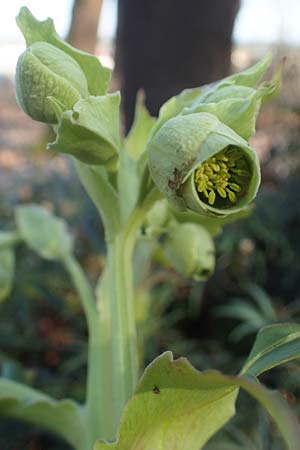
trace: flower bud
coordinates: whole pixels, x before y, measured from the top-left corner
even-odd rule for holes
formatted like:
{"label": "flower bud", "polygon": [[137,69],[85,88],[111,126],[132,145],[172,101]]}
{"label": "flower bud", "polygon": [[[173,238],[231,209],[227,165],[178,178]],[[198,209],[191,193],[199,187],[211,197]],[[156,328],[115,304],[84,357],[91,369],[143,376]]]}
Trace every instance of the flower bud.
{"label": "flower bud", "polygon": [[46,42],[35,42],[20,56],[17,64],[16,75],[16,93],[18,103],[22,110],[33,119],[42,122],[53,124],[58,122],[58,117],[63,112],[72,108],[75,103],[81,99],[89,96],[87,81],[85,76],[80,66],[70,55],[56,47]]}
{"label": "flower bud", "polygon": [[192,210],[201,214],[213,216],[225,216],[239,211],[244,208],[255,198],[260,182],[260,171],[259,162],[255,151],[250,147],[248,143],[231,129],[218,120],[216,116],[208,113],[195,113],[187,115],[180,115],[167,121],[148,143],[149,169],[152,177],[157,187],[177,210],[184,211]]}
{"label": "flower bud", "polygon": [[207,230],[203,227],[197,224],[191,223],[183,223],[181,224],[177,224],[170,229],[163,245],[164,252],[171,266],[184,277],[190,277],[196,280],[205,280],[213,273],[215,265],[215,252],[213,240]]}
{"label": "flower bud", "polygon": [[156,235],[161,234],[168,221],[169,210],[167,201],[163,198],[162,200],[156,201],[153,206],[149,211],[146,216],[143,226],[143,230],[146,235]]}

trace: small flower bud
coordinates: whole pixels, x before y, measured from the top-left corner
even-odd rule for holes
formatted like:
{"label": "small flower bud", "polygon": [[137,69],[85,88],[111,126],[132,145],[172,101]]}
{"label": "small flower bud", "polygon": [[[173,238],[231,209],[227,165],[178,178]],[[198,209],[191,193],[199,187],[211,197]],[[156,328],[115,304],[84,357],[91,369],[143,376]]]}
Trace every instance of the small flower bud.
{"label": "small flower bud", "polygon": [[33,119],[42,122],[53,124],[58,122],[58,115],[63,112],[72,108],[75,103],[81,99],[89,96],[87,81],[81,68],[77,62],[69,55],[55,46],[45,42],[36,42],[31,45],[19,58],[16,71],[16,94],[18,103],[22,110]]}
{"label": "small flower bud", "polygon": [[192,210],[204,215],[217,216],[225,216],[239,211],[245,207],[255,198],[260,182],[260,170],[258,158],[255,152],[244,139],[239,136],[230,128],[219,121],[216,116],[208,113],[196,113],[188,115],[181,115],[167,121],[148,143],[149,169],[152,177],[158,189],[162,192],[175,208],[182,211]]}
{"label": "small flower bud", "polygon": [[163,245],[164,252],[171,266],[184,277],[190,277],[196,280],[205,280],[213,273],[215,265],[215,254],[214,243],[211,236],[205,228],[197,224],[191,223],[184,223],[180,224],[177,224],[170,229]]}

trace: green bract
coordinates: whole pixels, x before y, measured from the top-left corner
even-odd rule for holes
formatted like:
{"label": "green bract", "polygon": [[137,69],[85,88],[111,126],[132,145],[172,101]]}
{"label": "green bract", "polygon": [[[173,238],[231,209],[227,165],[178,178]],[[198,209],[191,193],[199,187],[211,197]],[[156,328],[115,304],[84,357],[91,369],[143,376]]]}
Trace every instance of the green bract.
{"label": "green bract", "polygon": [[260,182],[260,169],[257,155],[247,142],[231,129],[218,120],[216,116],[208,113],[195,113],[187,115],[180,115],[167,121],[159,130],[149,142],[148,147],[150,173],[157,187],[167,198],[175,208],[182,211],[193,210],[199,213],[208,215],[223,216],[237,212],[244,208],[255,198]]}
{"label": "green bract", "polygon": [[63,51],[56,47],[46,42],[34,42],[19,58],[16,73],[16,92],[18,102],[23,111],[33,119],[38,121],[52,124],[57,123],[59,117],[59,113],[72,108],[75,103],[81,99],[89,96],[87,81],[84,74],[79,65],[73,58]]}

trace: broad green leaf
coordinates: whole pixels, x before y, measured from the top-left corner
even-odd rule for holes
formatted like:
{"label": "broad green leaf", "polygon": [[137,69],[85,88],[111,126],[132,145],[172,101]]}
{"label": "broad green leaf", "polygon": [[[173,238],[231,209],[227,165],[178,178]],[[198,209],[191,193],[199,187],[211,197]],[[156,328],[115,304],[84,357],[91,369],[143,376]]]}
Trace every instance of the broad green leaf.
{"label": "broad green leaf", "polygon": [[144,152],[151,130],[156,122],[156,118],[152,117],[149,113],[144,103],[144,96],[140,91],[137,96],[135,115],[134,121],[131,129],[125,141],[125,148],[131,158],[135,160],[139,159],[140,155]]}
{"label": "broad green leaf", "polygon": [[119,116],[120,94],[116,93],[104,96],[92,97],[81,100],[74,105],[73,111],[67,111],[62,114],[58,127],[56,140],[52,143],[48,144],[48,148],[54,151],[71,154],[80,160],[88,164],[103,164],[110,163],[116,159],[119,149],[120,144],[119,129]]}
{"label": "broad green leaf", "polygon": [[103,95],[106,93],[110,78],[111,73],[109,69],[103,67],[97,57],[93,56],[89,54],[74,48],[60,38],[56,32],[53,22],[50,18],[44,21],[37,21],[28,8],[22,7],[18,16],[17,17],[17,23],[25,38],[27,47],[28,47],[35,42],[47,42],[64,51],[77,61],[85,75],[88,83],[89,91],[91,95]]}
{"label": "broad green leaf", "polygon": [[255,131],[256,118],[258,111],[256,95],[255,91],[250,94],[248,98],[244,99],[239,98],[235,99],[231,98],[222,100],[214,103],[201,103],[185,113],[198,112],[207,112],[216,116],[222,122],[233,129],[238,134],[247,140]]}
{"label": "broad green leaf", "polygon": [[234,74],[228,77],[223,80],[218,84],[218,88],[220,88],[224,85],[231,84],[243,86],[254,87],[256,86],[266,72],[271,63],[272,59],[272,54],[268,53],[264,58],[254,65],[243,71],[239,73]]}
{"label": "broad green leaf", "polygon": [[234,130],[238,134],[247,140],[255,133],[255,128],[257,116],[262,103],[264,103],[279,93],[281,85],[281,70],[279,70],[271,81],[263,84],[257,89],[253,89],[247,86],[232,85],[226,86],[221,89],[216,89],[198,98],[189,109],[187,109],[182,113],[187,114],[198,112],[207,112],[216,116],[220,121]]}
{"label": "broad green leaf", "polygon": [[2,378],[0,378],[0,416],[9,417],[28,422],[42,427],[49,430],[62,437],[75,448],[81,448],[86,438],[82,412],[79,406],[74,402],[70,400],[62,400],[58,401],[36,390],[16,382]]}
{"label": "broad green leaf", "polygon": [[234,301],[227,305],[223,305],[217,308],[218,314],[223,317],[228,317],[241,320],[246,321],[256,327],[256,329],[264,325],[265,323],[265,319],[261,312],[257,310],[257,308],[249,302],[241,299],[241,300]]}
{"label": "broad green leaf", "polygon": [[56,260],[63,259],[72,252],[73,240],[67,229],[65,222],[61,219],[53,215],[46,210],[39,206],[31,204],[33,205],[18,206],[16,209],[16,221],[20,235],[28,246],[44,258],[51,260]]}
{"label": "broad green leaf", "polygon": [[17,232],[13,231],[0,231],[0,250],[4,249],[5,248],[11,247],[18,243],[20,241],[20,237]]}
{"label": "broad green leaf", "polygon": [[161,107],[159,112],[159,116],[156,124],[153,130],[151,138],[153,137],[165,122],[181,113],[184,109],[190,107],[193,103],[196,98],[199,97],[202,91],[202,88],[195,88],[193,89],[185,89],[179,94],[171,98],[165,103]]}
{"label": "broad green leaf", "polygon": [[15,264],[15,257],[14,250],[9,247],[2,249],[0,247],[0,303],[7,298],[11,291],[12,287],[14,274]]}
{"label": "broad green leaf", "polygon": [[273,321],[277,321],[277,316],[276,309],[272,302],[272,298],[259,286],[253,283],[249,283],[244,286],[245,291],[250,295],[257,305],[263,316],[266,320]]}
{"label": "broad green leaf", "polygon": [[300,325],[294,324],[275,324],[263,328],[258,334],[251,352],[246,363],[241,372],[248,375],[257,376],[268,370],[291,360],[300,358]]}
{"label": "broad green leaf", "polygon": [[126,406],[121,422],[117,442],[112,444],[101,442],[96,443],[95,450],[151,450],[155,449],[190,450],[200,450],[211,436],[217,432],[235,414],[235,403],[239,387],[243,388],[261,403],[268,411],[276,422],[289,450],[300,450],[300,437],[298,425],[284,400],[278,395],[269,391],[253,379],[235,376],[227,376],[215,371],[198,372],[183,358],[174,361],[171,353],[167,352],[155,359],[146,370],[142,378],[135,394]]}
{"label": "broad green leaf", "polygon": [[[152,136],[154,136],[164,123],[171,118],[181,113],[208,112],[216,115],[219,119],[229,126],[236,121],[238,122],[233,129],[239,134],[247,139],[251,135],[250,128],[254,133],[255,120],[260,104],[257,108],[257,103],[258,99],[252,99],[255,92],[255,87],[265,73],[271,63],[272,55],[268,54],[261,61],[242,72],[234,74],[219,81],[197,88],[184,90],[178,95],[170,99],[161,107],[157,123],[153,130]],[[272,79],[277,91],[272,95],[276,95],[280,88],[280,76],[279,74]],[[264,102],[271,98],[271,92],[265,94],[265,98]],[[243,118],[238,121],[238,114],[243,114]],[[251,116],[251,124],[247,127],[247,122]],[[228,117],[226,123],[223,119],[224,115]],[[225,104],[219,106],[220,101],[225,101]],[[213,104],[218,102],[218,106]],[[240,101],[244,98],[244,102]],[[208,106],[208,103],[213,105]],[[241,132],[237,131],[241,129]]]}

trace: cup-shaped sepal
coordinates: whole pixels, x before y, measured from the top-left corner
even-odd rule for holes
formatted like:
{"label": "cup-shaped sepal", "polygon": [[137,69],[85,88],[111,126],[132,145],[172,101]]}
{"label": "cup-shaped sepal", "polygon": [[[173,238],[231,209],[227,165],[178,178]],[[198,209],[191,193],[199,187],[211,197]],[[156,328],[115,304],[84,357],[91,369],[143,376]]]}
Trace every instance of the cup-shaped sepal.
{"label": "cup-shaped sepal", "polygon": [[157,187],[166,197],[175,208],[182,211],[192,210],[202,214],[216,216],[224,216],[238,212],[245,207],[255,198],[260,182],[260,166],[255,150],[242,138],[230,128],[222,123],[213,115],[206,113],[196,113],[194,114],[177,116],[165,123],[148,144],[149,168],[152,177]]}

